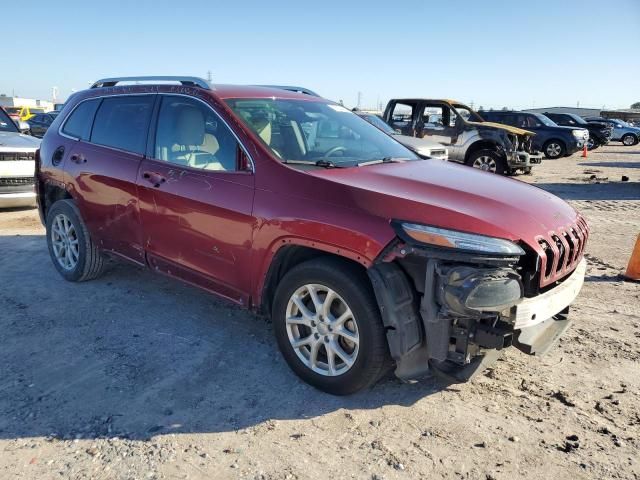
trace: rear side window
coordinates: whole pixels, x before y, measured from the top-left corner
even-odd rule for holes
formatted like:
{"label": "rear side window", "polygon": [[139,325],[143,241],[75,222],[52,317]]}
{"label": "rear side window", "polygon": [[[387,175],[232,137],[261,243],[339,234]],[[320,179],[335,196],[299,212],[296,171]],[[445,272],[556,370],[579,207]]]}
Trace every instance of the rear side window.
{"label": "rear side window", "polygon": [[143,154],[146,150],[147,134],[155,96],[149,95],[142,96],[129,96],[105,98],[97,112],[91,136],[91,142],[97,144],[115,148],[139,154]]}
{"label": "rear side window", "polygon": [[62,132],[72,137],[84,140],[88,140],[95,112],[100,102],[100,98],[81,102],[73,111],[66,121],[63,127]]}

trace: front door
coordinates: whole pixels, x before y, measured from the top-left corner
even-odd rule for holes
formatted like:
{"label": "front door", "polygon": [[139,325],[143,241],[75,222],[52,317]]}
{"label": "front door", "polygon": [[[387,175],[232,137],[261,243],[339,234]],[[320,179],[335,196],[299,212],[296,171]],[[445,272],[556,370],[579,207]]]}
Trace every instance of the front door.
{"label": "front door", "polygon": [[247,303],[251,279],[246,274],[249,269],[252,233],[255,222],[252,214],[254,191],[254,175],[243,160],[248,158],[233,133],[208,104],[190,97],[166,95],[162,97],[157,116],[157,126],[150,158],[143,160],[138,173],[138,181],[144,244],[149,264],[155,269],[215,292],[237,303]]}
{"label": "front door", "polygon": [[458,119],[456,113],[447,105],[432,103],[424,103],[422,109],[419,113],[419,121],[417,125],[418,132],[417,137],[427,137],[427,138],[443,145],[450,146],[454,143],[457,136],[457,123]]}

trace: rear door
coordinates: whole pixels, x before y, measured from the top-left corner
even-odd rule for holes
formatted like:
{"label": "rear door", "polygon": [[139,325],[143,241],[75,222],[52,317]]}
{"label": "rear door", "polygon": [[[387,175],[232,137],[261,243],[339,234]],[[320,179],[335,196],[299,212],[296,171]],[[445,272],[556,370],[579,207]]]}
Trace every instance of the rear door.
{"label": "rear door", "polygon": [[155,269],[205,288],[238,303],[246,303],[251,285],[249,272],[252,237],[255,219],[252,215],[254,192],[254,174],[248,163],[248,157],[229,127],[210,105],[191,97],[172,95],[162,95],[157,115],[155,132],[146,158],[141,163],[138,179],[143,238],[149,264]]}
{"label": "rear door", "polygon": [[[94,122],[85,126],[88,131],[72,147],[65,161],[66,169],[74,188],[73,195],[77,202],[83,218],[94,239],[100,247],[139,263],[144,263],[144,253],[142,245],[136,181],[138,170],[146,148],[149,126],[156,94],[148,95],[124,95],[91,100],[85,108],[96,110]],[[63,128],[64,133],[75,112],[84,106],[84,101],[76,108]]]}

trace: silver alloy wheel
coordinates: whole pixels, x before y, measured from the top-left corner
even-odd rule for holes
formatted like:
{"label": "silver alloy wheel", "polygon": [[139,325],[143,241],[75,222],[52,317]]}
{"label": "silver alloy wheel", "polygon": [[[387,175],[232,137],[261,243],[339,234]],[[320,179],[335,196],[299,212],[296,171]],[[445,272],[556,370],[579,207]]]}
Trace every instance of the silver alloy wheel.
{"label": "silver alloy wheel", "polygon": [[289,341],[299,359],[312,371],[325,376],[338,376],[347,372],[355,363],[359,350],[359,334],[356,320],[350,308],[341,296],[328,287],[318,284],[307,284],[297,289],[288,301],[286,312],[286,329]]}
{"label": "silver alloy wheel", "polygon": [[54,255],[59,264],[66,270],[73,270],[78,263],[79,255],[79,241],[75,227],[69,218],[63,214],[59,214],[53,219],[51,230],[51,241]]}
{"label": "silver alloy wheel", "polygon": [[548,145],[546,151],[547,155],[554,158],[559,156],[561,154],[562,148],[558,143],[553,142]]}
{"label": "silver alloy wheel", "polygon": [[474,161],[472,167],[476,168],[494,173],[497,171],[497,165],[494,159],[488,155],[484,155],[479,157]]}
{"label": "silver alloy wheel", "polygon": [[633,136],[631,135],[624,135],[622,143],[626,146],[631,146],[634,144],[635,140]]}

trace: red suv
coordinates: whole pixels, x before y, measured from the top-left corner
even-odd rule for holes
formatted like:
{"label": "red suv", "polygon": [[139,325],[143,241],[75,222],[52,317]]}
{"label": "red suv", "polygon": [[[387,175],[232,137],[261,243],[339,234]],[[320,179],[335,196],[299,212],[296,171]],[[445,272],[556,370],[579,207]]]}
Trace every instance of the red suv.
{"label": "red suv", "polygon": [[[310,384],[333,394],[348,394],[373,384],[392,366],[400,379],[412,380],[434,373],[462,382],[491,362],[499,350],[512,345],[529,354],[543,353],[568,326],[567,310],[582,286],[585,270],[583,253],[589,230],[585,221],[568,203],[528,184],[445,162],[419,158],[389,136],[340,105],[318,97],[276,88],[216,85],[191,77],[129,77],[102,80],[72,97],[46,133],[39,152],[37,184],[39,206],[53,265],[67,281],[85,281],[100,275],[105,255],[115,256],[195,285],[254,311],[270,315],[281,352],[294,372]],[[150,81],[156,84],[117,85],[133,81]]]}

